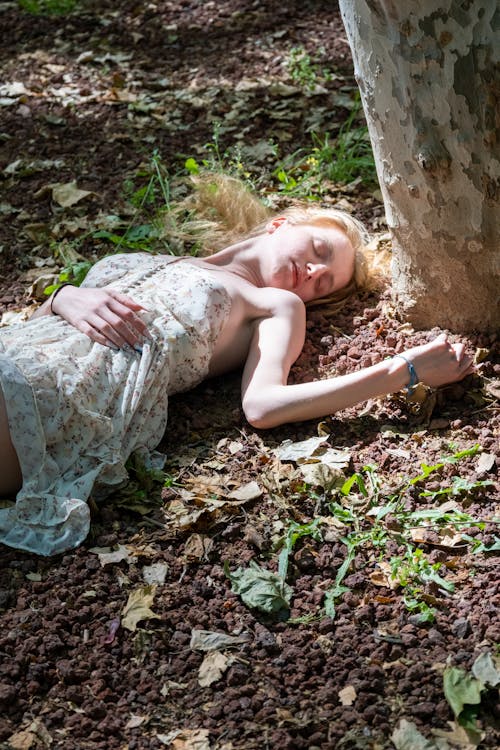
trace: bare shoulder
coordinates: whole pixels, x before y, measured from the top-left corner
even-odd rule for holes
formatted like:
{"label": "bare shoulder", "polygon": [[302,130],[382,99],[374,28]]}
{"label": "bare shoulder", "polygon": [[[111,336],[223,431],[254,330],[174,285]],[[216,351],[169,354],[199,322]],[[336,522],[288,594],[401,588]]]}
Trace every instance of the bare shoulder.
{"label": "bare shoulder", "polygon": [[293,317],[294,319],[301,318],[305,319],[305,306],[303,302],[297,295],[290,291],[271,287],[259,288],[249,285],[249,287],[241,290],[242,295],[250,305],[255,308],[255,318],[270,317]]}

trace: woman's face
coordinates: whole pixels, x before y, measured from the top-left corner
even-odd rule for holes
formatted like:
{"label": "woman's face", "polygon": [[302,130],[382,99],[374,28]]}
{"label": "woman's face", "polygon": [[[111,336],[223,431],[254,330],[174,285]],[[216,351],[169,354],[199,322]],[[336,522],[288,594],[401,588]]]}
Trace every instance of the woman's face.
{"label": "woman's face", "polygon": [[292,225],[282,216],[271,221],[267,226],[268,236],[266,240],[265,283],[269,286],[293,291],[305,302],[326,296],[346,286],[351,279],[354,271],[355,252],[347,236],[340,228],[331,223]]}

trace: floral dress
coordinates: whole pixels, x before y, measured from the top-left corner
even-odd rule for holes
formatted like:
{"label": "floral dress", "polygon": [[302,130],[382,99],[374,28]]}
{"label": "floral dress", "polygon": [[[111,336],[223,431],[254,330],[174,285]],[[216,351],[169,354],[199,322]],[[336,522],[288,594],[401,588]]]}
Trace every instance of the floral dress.
{"label": "floral dress", "polygon": [[115,350],[94,342],[58,316],[46,316],[0,329],[0,384],[4,394],[12,441],[16,449],[23,476],[23,485],[13,506],[0,509],[0,543],[44,555],[52,555],[75,547],[85,539],[89,530],[89,508],[86,502],[91,492],[120,486],[127,478],[125,463],[132,453],[139,453],[146,462],[164,434],[167,422],[168,395],[194,387],[205,378],[217,338],[228,317],[231,304],[230,297],[215,275],[185,260],[139,253],[109,257],[96,264],[88,274],[83,286],[108,286],[130,296],[146,308],[141,314],[153,339],[145,343],[142,352]]}

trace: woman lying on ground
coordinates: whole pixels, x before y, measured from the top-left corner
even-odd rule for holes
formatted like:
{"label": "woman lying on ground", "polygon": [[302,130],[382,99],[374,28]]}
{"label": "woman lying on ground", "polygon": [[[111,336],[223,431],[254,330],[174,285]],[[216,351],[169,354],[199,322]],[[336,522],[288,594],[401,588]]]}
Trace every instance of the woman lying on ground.
{"label": "woman lying on ground", "polygon": [[160,442],[166,428],[168,395],[193,387],[207,377],[242,367],[242,403],[247,420],[257,428],[270,428],[280,424],[321,417],[372,398],[397,391],[419,380],[434,387],[464,378],[474,367],[462,344],[450,344],[444,335],[425,345],[412,348],[395,357],[350,374],[309,383],[286,385],[290,368],[301,352],[305,337],[305,303],[340,291],[362,275],[363,228],[351,217],[339,211],[314,207],[287,211],[268,220],[248,236],[203,259],[139,253],[107,257],[93,266],[82,287],[64,286],[43,304],[31,320],[0,329],[0,497],[17,495],[15,504],[0,510],[0,542],[48,556],[75,547],[84,540],[89,530],[88,497],[126,481],[125,461],[135,452],[145,460]]}

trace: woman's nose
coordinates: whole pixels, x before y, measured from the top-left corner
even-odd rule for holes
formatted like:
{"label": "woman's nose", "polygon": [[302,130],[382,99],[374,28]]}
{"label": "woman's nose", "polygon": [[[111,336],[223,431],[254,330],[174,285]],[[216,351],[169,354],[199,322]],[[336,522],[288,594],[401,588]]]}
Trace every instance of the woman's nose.
{"label": "woman's nose", "polygon": [[311,278],[316,278],[320,275],[326,270],[326,266],[323,264],[311,263],[307,263],[307,275],[308,279]]}

